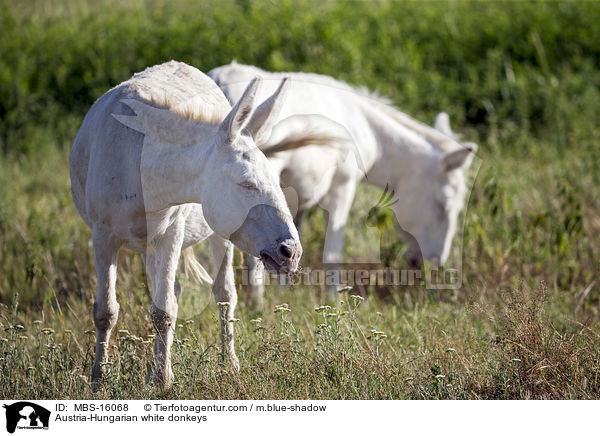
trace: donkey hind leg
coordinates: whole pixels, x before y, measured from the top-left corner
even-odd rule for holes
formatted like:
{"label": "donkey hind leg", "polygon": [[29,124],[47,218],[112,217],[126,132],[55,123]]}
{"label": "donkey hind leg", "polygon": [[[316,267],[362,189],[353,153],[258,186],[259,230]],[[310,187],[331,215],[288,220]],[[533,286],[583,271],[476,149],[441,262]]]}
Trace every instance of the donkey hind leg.
{"label": "donkey hind leg", "polygon": [[95,357],[91,372],[92,382],[92,388],[95,392],[99,387],[105,374],[105,364],[108,358],[107,351],[111,333],[117,322],[119,307],[116,297],[117,262],[120,245],[110,232],[100,226],[94,226],[92,234],[97,281],[98,286],[96,299],[93,308],[93,316],[96,329]]}
{"label": "donkey hind leg", "polygon": [[176,275],[183,239],[182,227],[175,225],[169,229],[162,238],[154,254],[146,256],[146,267],[152,283],[153,293],[153,302],[151,306],[151,318],[156,333],[154,351],[155,367],[153,373],[149,376],[149,380],[154,382],[158,388],[167,389],[171,386],[174,378],[171,366],[171,347],[173,340],[178,308],[177,297],[180,289]]}
{"label": "donkey hind leg", "polygon": [[342,285],[339,270],[343,262],[344,242],[344,230],[350,209],[353,201],[356,188],[356,183],[352,180],[348,180],[343,183],[336,183],[321,201],[320,204],[328,213],[328,217],[324,244],[323,257],[323,262],[327,270],[338,272],[333,275],[335,283],[327,285],[327,295],[328,299],[337,298],[337,291]]}
{"label": "donkey hind leg", "polygon": [[253,256],[248,256],[248,291],[251,302],[261,308],[264,304],[265,280],[265,275],[264,266],[261,260]]}
{"label": "donkey hind leg", "polygon": [[239,370],[239,360],[235,353],[234,340],[234,313],[237,302],[237,294],[235,286],[233,266],[233,244],[215,234],[210,237],[209,241],[211,249],[215,273],[214,276],[213,291],[218,308],[221,332],[221,339],[222,353],[221,357],[223,364],[227,359],[233,364],[234,368]]}

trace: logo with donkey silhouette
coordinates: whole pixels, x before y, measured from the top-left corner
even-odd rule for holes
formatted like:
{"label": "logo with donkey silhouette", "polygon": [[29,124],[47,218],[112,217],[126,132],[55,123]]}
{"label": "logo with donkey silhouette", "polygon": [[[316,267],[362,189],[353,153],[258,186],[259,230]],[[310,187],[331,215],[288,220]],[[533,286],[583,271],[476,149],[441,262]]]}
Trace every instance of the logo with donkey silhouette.
{"label": "logo with donkey silhouette", "polygon": [[21,401],[23,402],[17,402],[10,405],[4,405],[6,417],[6,429],[10,434],[14,433],[16,429],[48,429],[51,412],[43,407],[31,402]]}

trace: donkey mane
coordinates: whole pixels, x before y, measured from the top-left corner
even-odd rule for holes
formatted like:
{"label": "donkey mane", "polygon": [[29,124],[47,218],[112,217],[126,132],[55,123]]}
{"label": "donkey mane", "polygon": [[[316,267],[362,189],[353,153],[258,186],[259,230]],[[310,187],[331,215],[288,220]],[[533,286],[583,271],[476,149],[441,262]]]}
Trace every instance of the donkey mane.
{"label": "donkey mane", "polygon": [[377,95],[370,94],[361,96],[366,97],[370,99],[370,104],[377,109],[403,126],[417,133],[433,146],[443,152],[448,152],[456,150],[460,144],[450,137],[441,132],[436,129],[418,121],[402,112],[391,104],[386,98],[381,98]]}
{"label": "donkey mane", "polygon": [[335,82],[338,89],[353,93],[364,103],[366,103],[379,110],[403,126],[417,133],[435,147],[444,152],[453,151],[460,145],[455,139],[450,137],[436,129],[413,118],[403,112],[395,106],[392,100],[376,91],[372,91],[365,86],[354,86],[342,81],[325,76],[308,73],[299,73],[299,74],[319,79],[318,83],[331,85],[331,82]]}
{"label": "donkey mane", "polygon": [[[195,68],[181,62],[171,61],[167,63],[147,68],[142,72],[136,74],[129,80],[122,84],[128,86],[131,91],[135,93],[144,101],[156,107],[169,110],[185,120],[201,123],[218,124],[226,117],[230,110],[231,106],[219,88],[210,78]],[[197,84],[203,91],[190,94],[189,90],[177,85],[181,83],[190,83],[180,79],[187,78]]]}

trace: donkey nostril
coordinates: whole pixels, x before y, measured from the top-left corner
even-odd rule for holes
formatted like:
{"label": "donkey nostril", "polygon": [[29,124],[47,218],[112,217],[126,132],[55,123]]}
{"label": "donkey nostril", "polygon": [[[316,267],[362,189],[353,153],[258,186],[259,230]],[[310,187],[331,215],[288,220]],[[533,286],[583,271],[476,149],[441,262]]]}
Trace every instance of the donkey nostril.
{"label": "donkey nostril", "polygon": [[293,254],[292,251],[287,245],[281,244],[279,248],[279,251],[282,257],[283,257],[287,259],[293,258],[292,257]]}

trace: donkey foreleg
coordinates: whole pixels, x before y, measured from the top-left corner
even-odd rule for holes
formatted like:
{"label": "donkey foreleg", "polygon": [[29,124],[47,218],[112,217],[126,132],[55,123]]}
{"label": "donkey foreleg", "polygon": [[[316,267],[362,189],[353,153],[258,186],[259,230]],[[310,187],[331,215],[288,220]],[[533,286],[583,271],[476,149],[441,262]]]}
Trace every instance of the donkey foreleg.
{"label": "donkey foreleg", "polygon": [[329,192],[323,198],[319,203],[328,213],[328,217],[325,236],[323,254],[323,262],[327,269],[336,271],[338,275],[334,275],[335,283],[329,283],[327,289],[329,297],[336,295],[341,285],[339,273],[340,266],[343,262],[344,244],[344,230],[348,217],[349,212],[353,201],[356,188],[356,181],[348,179],[341,183],[334,182]]}
{"label": "donkey foreleg", "polygon": [[259,306],[264,305],[265,280],[264,273],[264,266],[261,260],[253,256],[248,256],[248,292],[251,301]]}
{"label": "donkey foreleg", "polygon": [[149,377],[159,388],[168,389],[173,381],[173,373],[171,367],[171,347],[173,340],[178,308],[177,295],[177,281],[176,274],[184,236],[184,220],[178,218],[159,240],[154,254],[146,255],[146,267],[152,283],[153,293],[153,302],[151,306],[151,319],[156,332],[154,351],[155,365],[154,373]]}
{"label": "donkey foreleg", "polygon": [[239,361],[235,353],[234,340],[234,313],[237,302],[237,294],[235,284],[233,266],[233,244],[215,234],[210,237],[209,241],[211,249],[215,274],[214,273],[213,291],[218,308],[221,332],[222,361],[229,359],[235,368],[239,370]]}

